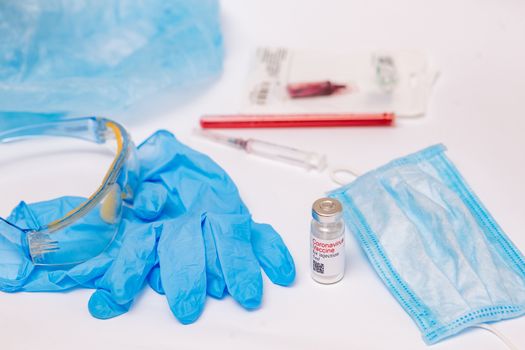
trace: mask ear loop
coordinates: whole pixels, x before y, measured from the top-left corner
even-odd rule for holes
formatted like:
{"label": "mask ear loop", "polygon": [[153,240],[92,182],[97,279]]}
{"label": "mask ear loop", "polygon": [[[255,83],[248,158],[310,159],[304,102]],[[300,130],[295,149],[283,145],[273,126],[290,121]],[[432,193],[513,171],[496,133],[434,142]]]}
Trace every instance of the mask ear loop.
{"label": "mask ear loop", "polygon": [[[351,169],[345,168],[335,168],[337,169],[332,169],[329,173],[330,179],[335,183],[342,186],[346,185],[353,181],[358,177],[360,176],[360,173]],[[347,178],[350,177],[350,180]]]}
{"label": "mask ear loop", "polygon": [[494,327],[488,324],[479,324],[472,327],[474,327],[484,329],[489,331],[498,337],[505,345],[509,350],[518,350],[518,348],[504,335],[500,332]]}

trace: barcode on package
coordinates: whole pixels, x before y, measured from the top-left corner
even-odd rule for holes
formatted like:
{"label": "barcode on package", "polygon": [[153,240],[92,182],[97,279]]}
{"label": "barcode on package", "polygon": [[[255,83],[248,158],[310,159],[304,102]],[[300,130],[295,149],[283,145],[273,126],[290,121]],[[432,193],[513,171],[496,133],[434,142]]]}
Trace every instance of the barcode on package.
{"label": "barcode on package", "polygon": [[317,261],[313,260],[313,270],[318,273],[323,274],[324,274],[324,264],[316,262]]}

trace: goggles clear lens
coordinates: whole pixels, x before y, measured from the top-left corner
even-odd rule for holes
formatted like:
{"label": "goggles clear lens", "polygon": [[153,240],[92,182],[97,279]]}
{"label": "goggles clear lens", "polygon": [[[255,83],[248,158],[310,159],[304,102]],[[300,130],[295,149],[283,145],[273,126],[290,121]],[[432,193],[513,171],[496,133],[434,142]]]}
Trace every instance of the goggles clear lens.
{"label": "goggles clear lens", "polygon": [[0,142],[8,142],[15,139],[44,135],[76,137],[98,143],[104,143],[108,140],[114,138],[117,143],[117,153],[101,185],[94,194],[87,199],[79,199],[77,203],[73,204],[70,211],[64,216],[48,223],[39,223],[39,228],[21,229],[26,233],[28,252],[34,264],[41,265],[55,265],[78,264],[93,258],[104,252],[112,243],[119,230],[122,219],[123,205],[133,200],[133,191],[138,181],[139,173],[135,147],[124,128],[115,122],[102,118],[88,117],[86,118],[71,119],[9,131],[0,134]]}

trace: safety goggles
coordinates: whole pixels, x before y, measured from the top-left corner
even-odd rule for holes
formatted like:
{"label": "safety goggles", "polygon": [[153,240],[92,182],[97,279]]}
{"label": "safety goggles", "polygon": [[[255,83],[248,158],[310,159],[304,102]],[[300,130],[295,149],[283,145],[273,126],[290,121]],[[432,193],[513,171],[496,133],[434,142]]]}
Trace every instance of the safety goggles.
{"label": "safety goggles", "polygon": [[133,191],[138,181],[139,173],[135,147],[124,127],[115,122],[101,117],[86,117],[74,119],[68,119],[18,128],[0,132],[0,144],[14,141],[43,136],[72,137],[100,144],[104,144],[112,140],[116,141],[116,154],[99,188],[88,198],[62,217],[51,222],[42,223],[35,220],[35,227],[27,228],[20,228],[4,219],[0,218],[0,231],[3,225],[8,225],[10,230],[16,229],[22,231],[22,235],[25,239],[24,243],[32,260],[35,265],[55,265],[78,264],[97,256],[106,250],[113,241],[119,229],[122,217],[123,205],[133,199]]}

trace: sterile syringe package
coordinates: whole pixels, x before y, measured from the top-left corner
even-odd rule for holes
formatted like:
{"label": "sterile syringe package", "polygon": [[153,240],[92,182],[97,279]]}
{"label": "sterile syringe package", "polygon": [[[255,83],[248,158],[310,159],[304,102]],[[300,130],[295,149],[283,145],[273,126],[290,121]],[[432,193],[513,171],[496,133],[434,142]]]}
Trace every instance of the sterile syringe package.
{"label": "sterile syringe package", "polygon": [[391,112],[400,117],[414,117],[424,115],[433,85],[439,72],[424,53],[417,51],[400,50],[354,51],[333,51],[299,50],[263,47],[258,49],[252,63],[247,80],[243,103],[242,112],[251,114],[314,113],[380,113]]}

